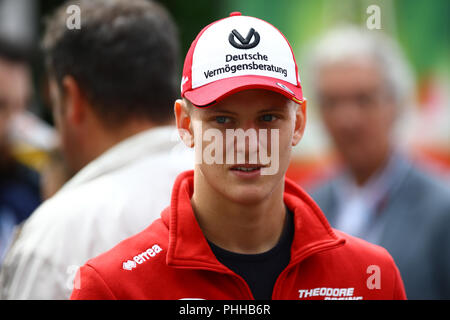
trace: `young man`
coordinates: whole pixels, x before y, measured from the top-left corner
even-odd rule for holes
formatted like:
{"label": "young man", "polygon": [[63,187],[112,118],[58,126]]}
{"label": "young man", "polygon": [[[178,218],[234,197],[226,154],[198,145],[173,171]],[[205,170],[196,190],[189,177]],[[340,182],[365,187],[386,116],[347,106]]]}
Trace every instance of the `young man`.
{"label": "young man", "polygon": [[230,17],[217,21],[203,29],[192,44],[185,61],[181,91],[183,99],[175,102],[175,112],[180,135],[188,147],[194,147],[197,155],[195,170],[181,174],[175,183],[170,206],[162,212],[161,218],[137,235],[122,242],[111,250],[89,261],[80,269],[71,299],[181,299],[185,298],[218,299],[405,299],[401,277],[391,257],[384,249],[332,229],[317,206],[306,193],[285,177],[291,154],[291,148],[301,140],[305,126],[306,102],[303,98],[296,63],[289,43],[276,28],[262,20],[234,13]]}

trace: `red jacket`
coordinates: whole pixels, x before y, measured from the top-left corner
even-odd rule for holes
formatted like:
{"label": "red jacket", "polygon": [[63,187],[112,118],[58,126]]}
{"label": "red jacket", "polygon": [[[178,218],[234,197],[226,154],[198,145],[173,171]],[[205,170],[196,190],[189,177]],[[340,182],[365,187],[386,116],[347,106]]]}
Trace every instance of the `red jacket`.
{"label": "red jacket", "polygon": [[[174,185],[170,207],[162,212],[161,217],[140,233],[123,241],[109,251],[87,262],[79,271],[71,299],[175,299],[190,298],[213,299],[253,299],[252,293],[244,280],[219,262],[212,252],[198,225],[189,200],[193,193],[193,171],[181,173]],[[284,201],[294,214],[295,233],[292,245],[290,262],[278,277],[273,290],[272,299],[406,299],[403,284],[398,270],[392,258],[385,249],[348,235],[331,228],[321,211],[311,198],[294,183],[286,179]]]}

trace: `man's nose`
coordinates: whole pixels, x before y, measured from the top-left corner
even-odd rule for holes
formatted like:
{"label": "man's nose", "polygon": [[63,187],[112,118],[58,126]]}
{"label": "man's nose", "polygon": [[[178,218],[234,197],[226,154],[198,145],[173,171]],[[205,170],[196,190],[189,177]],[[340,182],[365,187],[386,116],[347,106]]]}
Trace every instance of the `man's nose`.
{"label": "man's nose", "polygon": [[244,139],[240,139],[236,138],[234,142],[235,146],[235,150],[239,152],[246,152],[247,155],[252,149],[257,148],[254,151],[257,151],[259,138],[259,133],[257,128],[253,126],[247,126],[243,128],[242,129],[244,133]]}
{"label": "man's nose", "polygon": [[335,124],[342,128],[346,129],[350,129],[359,126],[361,119],[361,111],[358,105],[354,101],[350,100],[342,100],[336,107],[334,114],[334,120]]}

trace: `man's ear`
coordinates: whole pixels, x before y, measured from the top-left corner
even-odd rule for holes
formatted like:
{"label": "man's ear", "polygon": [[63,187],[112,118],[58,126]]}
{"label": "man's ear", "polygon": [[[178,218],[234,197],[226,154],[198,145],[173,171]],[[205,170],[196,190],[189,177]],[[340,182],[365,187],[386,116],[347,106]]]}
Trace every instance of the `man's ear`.
{"label": "man's ear", "polygon": [[80,124],[85,117],[87,101],[83,93],[76,80],[71,76],[65,76],[62,81],[63,90],[64,94],[65,106],[65,115],[66,119],[75,124]]}
{"label": "man's ear", "polygon": [[194,139],[193,132],[191,124],[191,118],[188,107],[183,99],[179,99],[175,101],[174,107],[174,111],[176,119],[176,123],[179,133],[180,137],[185,144],[187,146],[191,148],[194,146]]}
{"label": "man's ear", "polygon": [[307,100],[305,97],[302,102],[298,107],[295,116],[295,122],[294,133],[292,141],[292,146],[296,146],[300,141],[303,136],[306,124],[306,114]]}

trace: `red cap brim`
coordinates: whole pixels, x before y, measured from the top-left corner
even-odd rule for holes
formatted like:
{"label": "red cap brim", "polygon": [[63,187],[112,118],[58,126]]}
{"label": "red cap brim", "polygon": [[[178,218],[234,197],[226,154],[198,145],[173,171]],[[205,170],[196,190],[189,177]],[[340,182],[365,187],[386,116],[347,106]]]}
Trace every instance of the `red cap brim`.
{"label": "red cap brim", "polygon": [[200,87],[184,93],[184,97],[188,99],[192,104],[198,107],[207,107],[221,100],[230,95],[240,91],[251,89],[265,89],[279,93],[300,104],[303,100],[302,89],[288,82],[279,79],[253,75],[247,75],[245,76],[239,76],[218,80]]}

